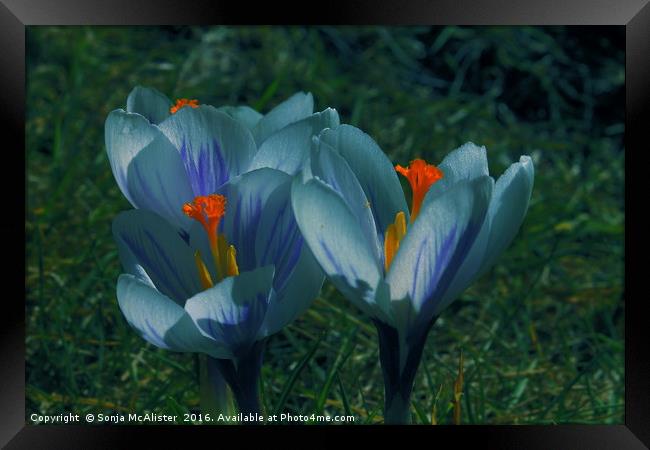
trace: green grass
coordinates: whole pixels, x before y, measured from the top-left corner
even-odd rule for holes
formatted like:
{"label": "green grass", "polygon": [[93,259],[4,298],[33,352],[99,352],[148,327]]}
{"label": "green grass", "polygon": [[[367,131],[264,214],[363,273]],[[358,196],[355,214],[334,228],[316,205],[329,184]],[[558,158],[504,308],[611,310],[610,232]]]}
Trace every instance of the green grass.
{"label": "green grass", "polygon": [[[125,106],[126,96],[135,84],[151,85],[173,97],[192,97],[209,104],[250,104],[264,112],[298,89],[313,92],[319,109],[335,106],[343,119],[371,134],[394,163],[404,164],[417,155],[438,163],[448,151],[469,140],[487,146],[491,173],[498,175],[523,153],[534,157],[536,168],[535,186],[528,214],[520,233],[496,266],[446,310],[431,331],[415,386],[412,411],[416,422],[454,423],[454,387],[461,350],[464,358],[464,380],[460,402],[462,423],[622,423],[624,407],[623,198],[624,174],[624,64],[620,31],[523,27],[453,28],[223,28],[30,27],[28,31],[27,89],[27,258],[26,277],[27,413],[132,412],[198,410],[197,366],[193,355],[166,352],[146,343],[128,326],[117,306],[114,286],[121,270],[110,229],[113,216],[129,207],[113,179],[104,149],[103,124],[109,110]],[[263,371],[263,403],[267,412],[285,410],[297,414],[355,414],[357,424],[382,422],[383,390],[376,337],[370,322],[327,282],[310,310],[269,341]]]}

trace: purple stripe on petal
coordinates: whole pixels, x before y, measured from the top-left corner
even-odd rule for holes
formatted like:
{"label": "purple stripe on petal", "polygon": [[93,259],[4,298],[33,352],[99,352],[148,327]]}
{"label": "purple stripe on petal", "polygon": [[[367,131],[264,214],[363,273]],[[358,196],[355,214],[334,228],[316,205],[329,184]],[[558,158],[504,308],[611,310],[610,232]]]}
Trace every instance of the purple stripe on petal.
{"label": "purple stripe on petal", "polygon": [[225,345],[234,353],[251,344],[259,329],[262,323],[267,310],[270,297],[268,293],[257,293],[255,297],[243,304],[235,305],[218,310],[213,317],[199,319],[197,323],[212,339]]}
{"label": "purple stripe on petal", "polygon": [[448,287],[468,254],[481,228],[482,223],[478,223],[470,222],[460,237],[456,246],[453,256],[445,268],[445,272],[442,276],[436,290],[436,297],[441,297],[444,292]]}
{"label": "purple stripe on petal", "polygon": [[262,200],[258,195],[252,194],[228,196],[228,204],[226,214],[233,214],[227,221],[227,227],[222,221],[222,225],[220,232],[224,233],[229,243],[235,246],[237,253],[237,263],[241,271],[251,270],[257,267],[255,255],[255,238],[259,225],[262,208]]}
{"label": "purple stripe on petal", "polygon": [[221,147],[215,139],[212,144],[214,149],[216,160],[217,168],[218,168],[217,172],[218,174],[216,183],[216,187],[220,186],[226,182],[229,178],[228,170]]}
{"label": "purple stripe on petal", "polygon": [[414,298],[417,286],[417,282],[420,277],[418,276],[423,255],[428,246],[428,239],[425,238],[420,244],[417,255],[414,270],[414,274],[412,282],[411,290],[410,292],[411,298]]}
{"label": "purple stripe on petal", "polygon": [[138,262],[144,269],[152,280],[159,291],[175,300],[178,304],[197,292],[186,292],[187,287],[185,282],[174,268],[174,263],[160,246],[150,231],[144,229],[143,233],[148,239],[154,253],[155,257],[146,251],[141,239],[133,238],[128,235],[122,235],[121,237]]}
{"label": "purple stripe on petal", "polygon": [[325,242],[321,239],[319,243],[331,265],[334,267],[334,272],[338,273],[343,275],[345,273],[338,261],[332,253],[330,249]]}
{"label": "purple stripe on petal", "polygon": [[285,203],[276,213],[271,226],[271,229],[267,236],[267,240],[261,255],[257,259],[257,264],[261,266],[269,264],[273,264],[276,269],[273,286],[277,292],[281,291],[285,286],[299,259],[303,244],[303,239],[301,235],[288,203]]}
{"label": "purple stripe on petal", "polygon": [[[431,298],[434,291],[439,286],[439,282],[443,272],[447,270],[451,259],[453,255],[453,243],[456,241],[457,229],[455,225],[444,239],[437,254],[432,267],[428,258],[423,258],[426,252],[434,250],[429,247],[429,242],[426,238],[420,245],[414,269],[413,281],[410,293],[412,299],[420,299],[425,302]],[[419,282],[425,282],[423,295],[417,295],[417,287]],[[420,264],[426,264],[421,272],[420,268]]]}
{"label": "purple stripe on petal", "polygon": [[179,150],[193,191],[196,196],[213,194],[217,188],[229,180],[228,168],[221,148],[216,139],[209,143],[202,143],[197,155],[192,150],[191,145],[188,141],[184,139]]}
{"label": "purple stripe on petal", "polygon": [[470,222],[462,232],[455,247],[451,250],[452,235],[456,232],[455,228],[450,234],[441,248],[440,255],[445,255],[440,257],[441,262],[436,261],[436,270],[430,279],[435,280],[428,287],[428,291],[424,297],[425,307],[427,311],[432,310],[436,307],[436,304],[443,296],[469,252],[481,228],[482,223]]}
{"label": "purple stripe on petal", "polygon": [[149,179],[145,177],[144,172],[148,168],[145,166],[134,164],[129,167],[128,177],[131,181],[131,188],[136,191],[132,193],[138,203],[137,207],[158,212],[160,214],[169,213],[165,210],[167,205],[166,203],[167,199],[160,197],[166,194],[159,190],[156,193],[152,188],[155,186],[163,187],[167,184],[160,171],[155,171],[155,180]]}
{"label": "purple stripe on petal", "polygon": [[280,291],[284,288],[290,277],[299,259],[303,245],[303,240],[301,236],[291,245],[286,248],[290,251],[285,251],[282,259],[275,265],[281,269],[276,272],[274,279],[274,287],[276,291]]}
{"label": "purple stripe on petal", "polygon": [[[271,244],[277,239],[272,238],[275,234],[283,216],[286,209],[286,204],[278,213],[275,218],[272,226],[271,231],[269,234],[271,237],[267,242],[262,256],[260,260],[262,264],[260,265],[265,265],[269,263],[269,253],[271,248]],[[279,243],[278,248],[282,247]]]}

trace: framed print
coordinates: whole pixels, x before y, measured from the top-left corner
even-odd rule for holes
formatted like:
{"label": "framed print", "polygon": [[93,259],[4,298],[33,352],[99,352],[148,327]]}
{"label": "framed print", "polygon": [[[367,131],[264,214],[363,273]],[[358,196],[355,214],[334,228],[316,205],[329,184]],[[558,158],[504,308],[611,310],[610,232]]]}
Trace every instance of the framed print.
{"label": "framed print", "polygon": [[[4,229],[11,254],[24,255],[24,291],[13,273],[5,278],[19,292],[7,296],[3,331],[2,444],[10,448],[118,448],[131,445],[132,436],[177,443],[229,433],[253,439],[288,433],[307,444],[314,432],[341,443],[352,435],[387,437],[413,433],[424,439],[500,448],[643,448],[650,445],[647,334],[637,272],[643,266],[641,238],[645,219],[631,205],[642,190],[640,135],[647,120],[650,35],[650,7],[644,2],[540,5],[517,2],[409,2],[405,4],[353,2],[323,10],[317,18],[263,7],[251,16],[246,8],[220,2],[64,2],[2,1],[3,112],[9,161],[2,181],[8,208]],[[14,192],[23,184],[24,202]],[[24,233],[24,253],[17,249]]]}

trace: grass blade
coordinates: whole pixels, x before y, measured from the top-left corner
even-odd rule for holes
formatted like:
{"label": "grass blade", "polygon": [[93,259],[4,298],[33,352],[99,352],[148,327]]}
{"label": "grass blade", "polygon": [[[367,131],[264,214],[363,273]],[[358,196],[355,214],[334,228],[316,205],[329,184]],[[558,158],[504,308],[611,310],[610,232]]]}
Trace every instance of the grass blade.
{"label": "grass blade", "polygon": [[336,375],[353,350],[356,343],[354,339],[359,327],[350,328],[350,332],[346,336],[339,352],[327,376],[324,384],[318,397],[315,409],[316,414],[322,414],[327,398],[328,393]]}
{"label": "grass blade", "polygon": [[297,379],[301,372],[314,355],[326,333],[326,332],[320,334],[317,340],[299,362],[292,372],[282,391],[275,409],[275,414],[281,414],[287,399]]}

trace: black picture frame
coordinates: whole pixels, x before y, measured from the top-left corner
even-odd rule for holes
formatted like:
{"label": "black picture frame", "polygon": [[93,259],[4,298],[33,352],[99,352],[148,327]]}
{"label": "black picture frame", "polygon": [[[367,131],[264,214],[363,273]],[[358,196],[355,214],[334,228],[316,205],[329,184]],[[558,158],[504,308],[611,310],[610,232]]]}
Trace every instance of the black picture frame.
{"label": "black picture frame", "polygon": [[[642,159],[647,150],[641,144],[642,132],[650,123],[650,7],[647,0],[564,0],[560,1],[466,0],[379,2],[368,0],[321,4],[318,13],[313,12],[314,4],[281,8],[274,2],[252,6],[244,3],[202,0],[185,1],[159,0],[58,0],[0,0],[0,93],[0,111],[4,140],[4,172],[0,180],[6,210],[0,226],[4,240],[6,268],[19,272],[18,265],[8,262],[25,257],[25,247],[21,252],[18,236],[26,234],[17,212],[27,207],[16,194],[18,181],[26,187],[25,132],[25,26],[30,25],[86,25],[253,24],[375,24],[408,25],[412,24],[509,25],[614,25],[625,27],[626,49],[625,208],[626,212],[625,243],[626,266],[625,277],[625,425],[599,426],[570,425],[542,426],[338,427],[328,427],[326,435],[317,442],[342,445],[341,433],[358,433],[364,438],[398,437],[405,432],[416,434],[415,438],[436,447],[477,445],[488,448],[567,449],[634,449],[650,447],[650,352],[647,319],[642,310],[647,300],[641,292],[637,271],[644,266],[642,239],[648,221],[632,205],[643,188]],[[19,298],[24,291],[19,276],[5,271],[3,281],[12,288],[3,299],[0,334],[2,362],[0,366],[0,444],[9,448],[118,448],[134,446],[134,435],[145,439],[149,448],[154,440],[171,445],[175,442],[190,444],[210,438],[216,447],[222,438],[255,438],[286,433],[288,427],[261,427],[251,433],[248,427],[211,427],[37,426],[25,424],[25,309]],[[309,435],[315,428],[291,427],[291,440],[284,445],[310,446]]]}

